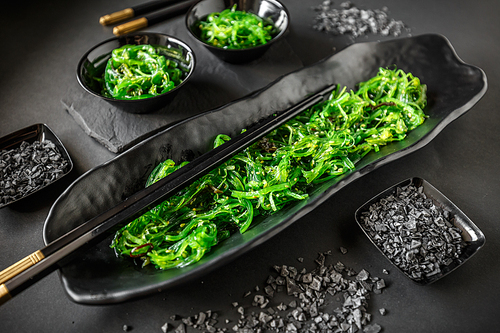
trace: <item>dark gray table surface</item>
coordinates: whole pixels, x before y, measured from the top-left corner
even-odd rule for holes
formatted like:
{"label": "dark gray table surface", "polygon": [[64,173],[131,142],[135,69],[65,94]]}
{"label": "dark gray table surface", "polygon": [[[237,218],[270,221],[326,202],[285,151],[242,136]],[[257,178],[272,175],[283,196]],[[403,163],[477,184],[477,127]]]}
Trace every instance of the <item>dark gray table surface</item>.
{"label": "dark gray table surface", "polygon": [[[496,302],[500,297],[499,224],[500,208],[500,142],[498,133],[500,96],[499,78],[500,3],[496,1],[433,1],[362,0],[354,2],[358,7],[368,9],[388,8],[391,17],[404,21],[411,29],[411,34],[438,33],[448,38],[464,62],[483,68],[488,78],[488,91],[478,104],[443,130],[432,142],[416,152],[383,166],[344,188],[321,206],[270,240],[204,277],[173,289],[122,304],[101,306],[76,305],[66,296],[57,273],[53,273],[20,294],[0,308],[0,332],[122,332],[125,324],[131,332],[161,332],[161,326],[175,314],[186,318],[211,309],[234,324],[240,318],[231,303],[249,304],[243,295],[257,285],[263,285],[275,264],[311,268],[318,252],[332,250],[332,259],[358,270],[363,268],[386,280],[388,287],[369,301],[369,312],[373,314],[373,322],[383,326],[383,332],[495,332],[500,330],[500,307]],[[28,200],[25,204],[0,209],[0,270],[43,246],[42,227],[51,205],[70,183],[86,171],[117,156],[85,133],[61,102],[70,87],[76,85],[75,70],[79,58],[89,47],[112,36],[111,28],[98,25],[98,16],[132,5],[135,1],[20,1],[4,4],[0,16],[2,43],[0,54],[0,137],[35,123],[45,123],[56,132],[72,156],[75,167],[71,174],[49,190]],[[374,195],[395,183],[416,176],[426,179],[458,205],[485,234],[486,244],[475,257],[450,275],[430,286],[422,287],[411,282],[389,264],[364,235],[355,222],[354,211]],[[348,37],[328,35],[314,30],[311,25],[315,13],[311,8],[321,1],[283,0],[291,14],[292,25],[286,41],[302,64],[294,63],[297,68],[313,64],[352,43]],[[249,94],[248,86],[255,90],[267,84],[255,78],[246,85],[221,82],[221,92],[214,101],[215,106]],[[160,32],[171,24],[182,25],[182,17],[147,29]],[[359,42],[383,39],[374,35],[354,40]],[[388,309],[385,316],[379,315],[378,308]],[[339,247],[348,248],[348,254],[340,254]],[[382,273],[383,268],[389,270],[388,276]],[[296,260],[304,257],[303,265]]]}

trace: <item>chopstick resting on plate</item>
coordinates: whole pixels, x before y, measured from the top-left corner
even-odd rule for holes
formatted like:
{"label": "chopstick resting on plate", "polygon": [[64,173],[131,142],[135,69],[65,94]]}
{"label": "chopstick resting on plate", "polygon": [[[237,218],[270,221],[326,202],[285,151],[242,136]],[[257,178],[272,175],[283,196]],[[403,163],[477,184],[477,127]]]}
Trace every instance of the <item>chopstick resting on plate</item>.
{"label": "chopstick resting on plate", "polygon": [[85,245],[89,246],[101,239],[113,229],[142,215],[217,166],[226,161],[264,136],[293,118],[302,112],[328,97],[336,85],[330,85],[286,110],[277,112],[234,138],[202,155],[166,177],[139,191],[107,211],[89,220],[52,242],[46,246],[0,272],[0,306],[57,268],[58,263]]}
{"label": "chopstick resting on plate", "polygon": [[150,14],[144,16],[135,20],[119,25],[113,28],[113,35],[119,36],[144,28],[155,24],[184,13],[188,11],[191,6],[199,0],[190,0],[181,2],[157,12]]}
{"label": "chopstick resting on plate", "polygon": [[152,12],[178,2],[182,0],[160,0],[158,1],[152,1],[134,6],[109,14],[103,16],[99,18],[99,23],[104,26],[109,25],[151,12]]}

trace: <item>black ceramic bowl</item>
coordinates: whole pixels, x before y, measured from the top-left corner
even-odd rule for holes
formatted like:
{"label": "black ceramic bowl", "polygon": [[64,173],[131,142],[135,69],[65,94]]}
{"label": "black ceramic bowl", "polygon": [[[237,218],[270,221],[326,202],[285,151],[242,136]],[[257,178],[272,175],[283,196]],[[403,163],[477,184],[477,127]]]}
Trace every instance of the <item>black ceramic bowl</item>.
{"label": "black ceramic bowl", "polygon": [[[252,61],[262,56],[274,43],[283,38],[289,26],[290,16],[288,11],[284,5],[276,0],[202,0],[192,6],[188,12],[186,18],[186,25],[188,30],[192,35],[196,41],[205,47],[222,60],[231,63],[243,63]],[[196,23],[212,13],[222,11],[233,6],[237,5],[236,9],[248,12],[255,14],[264,19],[272,21],[278,32],[268,43],[255,47],[243,49],[226,49],[210,45],[202,41],[200,37],[200,32]]]}
{"label": "black ceramic bowl", "polygon": [[[191,48],[185,43],[178,39],[168,35],[157,33],[137,33],[109,39],[95,46],[85,53],[78,64],[77,71],[77,79],[81,86],[89,93],[94,96],[102,99],[122,110],[131,113],[146,113],[154,111],[166,106],[174,98],[178,91],[191,77],[195,67],[195,55]],[[95,78],[101,77],[104,71],[107,62],[111,55],[112,50],[128,44],[137,45],[142,45],[146,44],[164,46],[168,47],[176,57],[174,60],[185,70],[185,76],[182,83],[173,89],[163,94],[145,99],[135,100],[122,100],[105,97],[101,93],[101,85]]]}
{"label": "black ceramic bowl", "polygon": [[[68,174],[73,169],[73,163],[66,149],[60,140],[52,130],[44,124],[35,124],[19,130],[0,138],[0,171],[2,171],[4,165],[7,166],[13,166],[6,158],[7,152],[16,151],[20,148],[23,142],[31,144],[38,142],[43,143],[50,140],[54,145],[61,159],[56,162],[52,163],[48,161],[40,165],[40,169],[44,169],[48,172],[38,172],[30,166],[31,172],[24,169],[19,179],[22,183],[18,186],[29,185],[31,189],[27,189],[22,196],[16,195],[5,202],[3,197],[0,197],[0,208],[1,208],[23,199],[47,187]],[[49,182],[44,176],[48,177],[49,170],[46,168],[55,166],[55,164],[62,167]],[[8,179],[3,177],[3,172],[0,173],[2,191],[8,187],[3,182]],[[34,162],[34,156],[30,156],[26,156],[26,161],[31,160],[25,164],[37,165]],[[39,179],[43,183],[37,184]],[[17,168],[18,171],[23,168]],[[30,152],[31,155],[35,152]]]}
{"label": "black ceramic bowl", "polygon": [[[366,235],[390,262],[415,283],[421,285],[428,285],[447,275],[462,265],[480,249],[485,243],[485,237],[481,230],[451,201],[427,181],[421,178],[415,177],[394,185],[372,198],[358,209],[355,214],[356,221]],[[418,278],[411,274],[411,267],[402,268],[408,259],[401,260],[402,254],[417,251],[409,266],[413,266],[417,262],[425,266],[433,261],[427,260],[428,254],[440,252],[441,255],[445,255],[446,251],[438,251],[442,248],[449,250],[453,248],[455,242],[448,236],[453,234],[448,231],[452,228],[457,230],[462,239],[464,246],[461,252],[451,259],[447,265],[441,265],[440,269],[432,268],[432,272],[425,274]],[[391,213],[391,219],[381,221],[377,217],[373,218],[371,208],[378,213],[382,200],[385,209],[395,211],[395,207],[404,208],[404,213]],[[397,195],[410,185],[419,190],[420,196],[413,192],[412,197]],[[403,235],[411,235],[411,251],[404,247],[409,244],[408,238]],[[416,226],[408,227],[405,222],[413,220],[417,222]],[[424,197],[428,200],[428,204],[415,204]],[[436,243],[443,242],[451,245],[445,246]],[[393,237],[398,238],[399,242],[393,242]],[[393,223],[399,223],[400,227],[394,227]],[[447,212],[439,215],[438,211]],[[406,215],[406,218],[395,219]],[[388,237],[380,237],[383,233]],[[422,253],[423,248],[427,254]],[[399,234],[394,230],[399,229]],[[427,218],[421,217],[427,214]],[[387,246],[387,240],[391,246]]]}

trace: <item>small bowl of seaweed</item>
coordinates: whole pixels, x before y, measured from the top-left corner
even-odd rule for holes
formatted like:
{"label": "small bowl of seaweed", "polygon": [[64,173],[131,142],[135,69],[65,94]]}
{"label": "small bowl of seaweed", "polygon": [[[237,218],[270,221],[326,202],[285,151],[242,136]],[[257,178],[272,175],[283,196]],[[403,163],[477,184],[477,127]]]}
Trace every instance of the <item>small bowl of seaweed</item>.
{"label": "small bowl of seaweed", "polygon": [[100,98],[126,112],[133,113],[147,113],[155,111],[168,105],[174,98],[179,90],[192,76],[195,66],[195,55],[191,48],[184,42],[174,37],[159,33],[136,33],[109,39],[93,47],[84,54],[77,67],[77,79],[82,88],[93,96]]}
{"label": "small bowl of seaweed", "polygon": [[187,13],[185,22],[188,30],[197,42],[205,47],[223,61],[235,64],[247,63],[260,57],[274,44],[284,37],[289,27],[290,16],[288,11],[284,5],[276,0],[201,0],[193,5]]}
{"label": "small bowl of seaweed", "polygon": [[435,282],[453,271],[462,265],[476,253],[485,243],[485,237],[481,230],[451,201],[432,185],[422,178],[415,177],[403,181],[391,187],[372,198],[358,209],[355,214],[355,218],[362,230],[387,259],[410,279],[418,285],[427,285]]}

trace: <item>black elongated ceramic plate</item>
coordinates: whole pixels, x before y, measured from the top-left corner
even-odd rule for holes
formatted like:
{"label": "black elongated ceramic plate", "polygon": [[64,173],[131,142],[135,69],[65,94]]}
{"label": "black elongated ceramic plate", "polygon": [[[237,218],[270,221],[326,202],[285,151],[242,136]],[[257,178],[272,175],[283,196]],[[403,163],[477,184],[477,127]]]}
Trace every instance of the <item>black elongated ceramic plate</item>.
{"label": "black elongated ceramic plate", "polygon": [[469,110],[483,96],[487,89],[486,76],[480,68],[463,63],[445,37],[438,35],[424,35],[387,41],[354,44],[319,63],[284,76],[260,91],[222,107],[191,118],[151,137],[110,161],[87,172],[78,179],[60,196],[51,209],[44,225],[44,241],[48,243],[85,221],[115,205],[144,186],[147,177],[155,165],[169,157],[178,161],[187,156],[199,155],[209,150],[213,138],[221,132],[232,136],[266,116],[295,104],[306,96],[332,83],[338,83],[354,89],[356,83],[366,80],[375,75],[379,67],[396,66],[419,77],[428,87],[428,106],[425,112],[430,116],[423,125],[412,131],[404,141],[386,146],[378,152],[367,155],[357,166],[356,170],[315,188],[308,199],[292,205],[254,226],[242,235],[236,234],[217,246],[198,263],[181,269],[162,271],[150,267],[140,268],[128,260],[117,258],[109,247],[111,236],[84,252],[75,254],[72,259],[61,266],[60,271],[61,280],[68,295],[75,302],[90,304],[100,304],[120,302],[166,289],[200,276],[234,259],[238,256],[270,238],[312,210],[345,186],[380,166],[402,157],[422,147],[429,142],[447,125]]}

